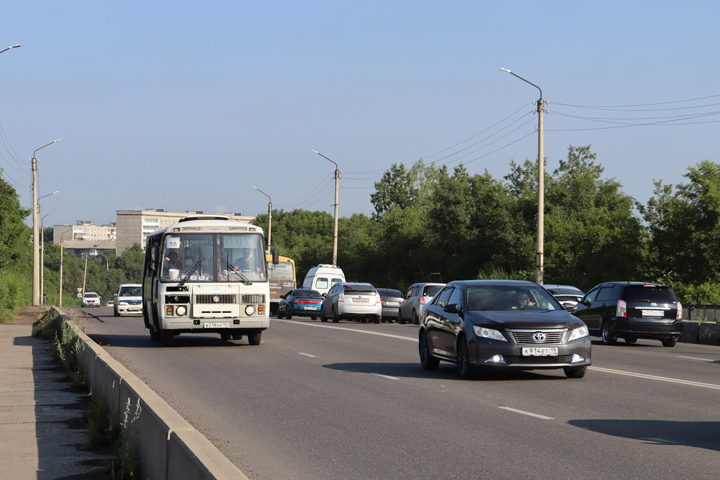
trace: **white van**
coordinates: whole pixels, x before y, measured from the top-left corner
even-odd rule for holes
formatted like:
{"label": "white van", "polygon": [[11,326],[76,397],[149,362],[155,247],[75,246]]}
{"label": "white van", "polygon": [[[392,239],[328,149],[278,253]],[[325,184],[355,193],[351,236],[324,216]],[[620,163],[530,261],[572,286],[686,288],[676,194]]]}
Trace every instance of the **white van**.
{"label": "white van", "polygon": [[315,290],[319,292],[323,295],[327,294],[334,284],[340,282],[346,282],[345,277],[341,268],[337,266],[328,264],[319,264],[319,265],[311,267],[306,276],[303,283],[303,288]]}

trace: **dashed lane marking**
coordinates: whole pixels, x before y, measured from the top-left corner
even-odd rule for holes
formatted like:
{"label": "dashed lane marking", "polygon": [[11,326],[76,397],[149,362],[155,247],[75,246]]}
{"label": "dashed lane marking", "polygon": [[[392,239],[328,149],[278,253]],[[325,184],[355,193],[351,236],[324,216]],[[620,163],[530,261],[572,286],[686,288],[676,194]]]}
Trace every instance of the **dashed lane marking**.
{"label": "dashed lane marking", "polygon": [[301,355],[313,358],[318,358],[314,355],[313,355],[306,353],[302,352],[298,352],[299,355]]}
{"label": "dashed lane marking", "polygon": [[545,420],[554,420],[554,418],[541,415],[529,412],[516,409],[508,407],[501,406],[498,408],[517,413],[534,417]]}
{"label": "dashed lane marking", "polygon": [[629,372],[593,366],[588,367],[588,368],[596,371],[640,378],[679,384],[720,390],[720,385],[711,384],[691,381],[651,375]]}

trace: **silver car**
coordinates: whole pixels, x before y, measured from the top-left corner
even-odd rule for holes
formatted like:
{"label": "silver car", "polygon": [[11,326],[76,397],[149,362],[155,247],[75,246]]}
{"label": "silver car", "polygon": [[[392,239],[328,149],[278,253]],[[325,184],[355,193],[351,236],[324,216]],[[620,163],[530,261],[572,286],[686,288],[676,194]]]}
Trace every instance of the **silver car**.
{"label": "silver car", "polygon": [[382,316],[382,305],[380,295],[372,285],[367,283],[356,283],[340,282],[333,285],[327,294],[322,304],[320,314],[320,320],[324,322],[329,318],[336,323],[341,319],[358,319],[365,323],[371,320],[375,323],[380,323]]}
{"label": "silver car", "polygon": [[548,284],[542,286],[551,293],[563,306],[567,311],[571,312],[575,311],[577,303],[581,300],[584,295],[584,292],[574,286],[566,285],[546,285]]}
{"label": "silver car", "polygon": [[405,300],[400,306],[398,316],[398,323],[403,324],[409,321],[413,324],[418,325],[424,309],[426,305],[430,303],[435,295],[445,284],[443,283],[417,283],[410,286],[405,296]]}

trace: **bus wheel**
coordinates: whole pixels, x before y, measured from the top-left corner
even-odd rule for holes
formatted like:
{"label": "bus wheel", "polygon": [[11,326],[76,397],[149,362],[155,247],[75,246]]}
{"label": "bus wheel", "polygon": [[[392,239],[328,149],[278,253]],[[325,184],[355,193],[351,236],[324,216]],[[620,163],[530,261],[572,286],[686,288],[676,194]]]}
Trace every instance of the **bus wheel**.
{"label": "bus wheel", "polygon": [[161,343],[163,347],[172,347],[174,344],[174,336],[172,331],[162,330],[161,333]]}
{"label": "bus wheel", "polygon": [[250,345],[260,345],[261,341],[262,331],[257,331],[249,334],[248,335],[248,340]]}

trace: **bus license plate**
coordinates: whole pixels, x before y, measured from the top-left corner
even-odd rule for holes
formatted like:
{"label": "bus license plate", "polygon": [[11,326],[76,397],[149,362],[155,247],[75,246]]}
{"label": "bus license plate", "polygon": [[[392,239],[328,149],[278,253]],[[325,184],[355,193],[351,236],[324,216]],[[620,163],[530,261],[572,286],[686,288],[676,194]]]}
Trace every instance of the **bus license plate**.
{"label": "bus license plate", "polygon": [[522,356],[558,356],[558,347],[522,347]]}
{"label": "bus license plate", "polygon": [[229,324],[226,322],[215,322],[211,323],[205,323],[202,328],[228,328]]}

